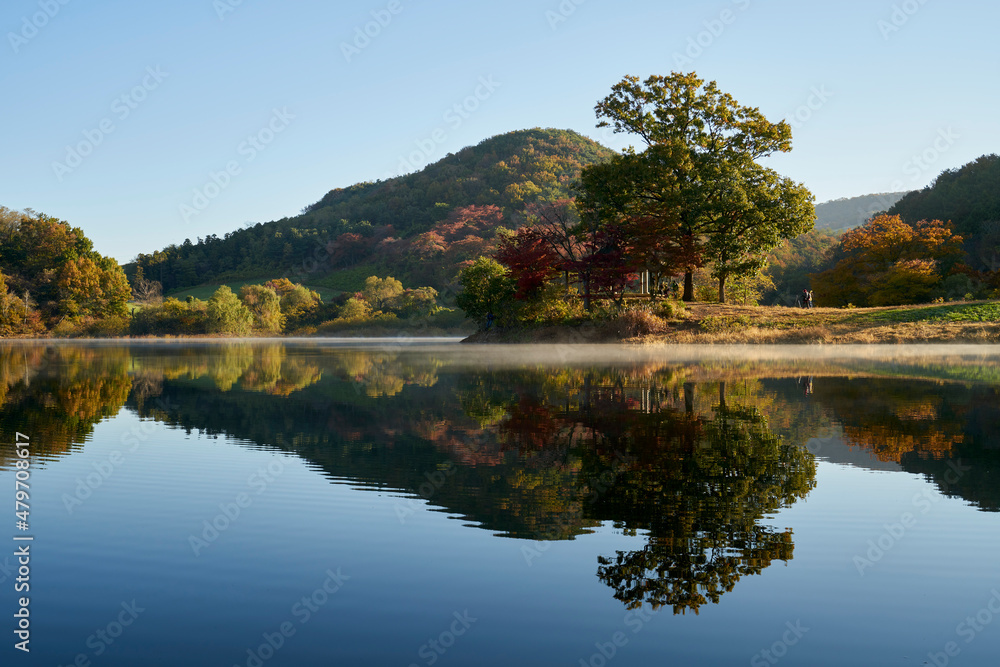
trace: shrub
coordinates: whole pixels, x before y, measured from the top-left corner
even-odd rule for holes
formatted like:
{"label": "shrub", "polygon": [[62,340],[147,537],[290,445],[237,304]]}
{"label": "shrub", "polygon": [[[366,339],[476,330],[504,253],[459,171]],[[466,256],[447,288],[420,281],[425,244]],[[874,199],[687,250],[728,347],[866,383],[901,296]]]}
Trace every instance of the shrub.
{"label": "shrub", "polygon": [[81,323],[80,330],[81,335],[97,338],[106,338],[122,336],[128,333],[129,329],[129,319],[125,316],[110,316],[102,318],[87,318]]}
{"label": "shrub", "polygon": [[645,308],[629,308],[612,317],[610,324],[614,333],[620,337],[634,337],[662,333],[665,329],[665,323],[662,319]]}
{"label": "shrub", "polygon": [[284,323],[284,317],[280,308],[280,298],[276,291],[272,288],[261,285],[244,285],[240,291],[240,298],[244,305],[249,309],[253,316],[254,328],[265,333],[277,333],[282,330]]}
{"label": "shrub", "polygon": [[362,293],[365,301],[369,303],[374,310],[382,310],[388,307],[393,300],[403,294],[404,290],[401,282],[390,276],[383,279],[376,276],[371,276],[366,279]]}
{"label": "shrub", "polygon": [[228,286],[223,285],[212,295],[207,304],[206,314],[209,332],[238,336],[245,336],[250,334],[254,320],[253,314],[239,299]]}
{"label": "shrub", "polygon": [[130,333],[137,336],[156,335],[197,335],[207,333],[206,302],[190,297],[183,302],[171,296],[159,304],[143,306],[135,311],[130,324]]}
{"label": "shrub", "polygon": [[697,301],[705,303],[718,303],[718,288],[714,285],[697,285],[695,289],[695,297]]}
{"label": "shrub", "polygon": [[309,323],[310,319],[318,310],[323,301],[318,293],[299,284],[295,284],[290,291],[286,286],[282,288],[288,290],[283,293],[277,292],[281,295],[280,302],[280,309],[288,327],[292,328]]}
{"label": "shrub", "polygon": [[708,316],[701,320],[699,324],[702,331],[710,333],[717,333],[735,331],[752,326],[753,322],[751,318],[747,316],[739,315],[741,316]]}
{"label": "shrub", "polygon": [[76,324],[69,318],[64,318],[56,324],[56,326],[52,328],[52,334],[57,337],[72,337],[77,333],[78,329]]}
{"label": "shrub", "polygon": [[334,321],[350,323],[358,323],[368,321],[372,316],[372,310],[368,303],[364,300],[352,297],[342,306],[338,316]]}
{"label": "shrub", "polygon": [[544,323],[558,323],[565,322],[584,315],[582,301],[576,297],[575,290],[568,293],[564,285],[556,282],[550,282],[539,289],[530,297],[516,302],[516,312],[518,319],[525,322]]}
{"label": "shrub", "polygon": [[657,304],[653,312],[659,317],[664,320],[677,319],[681,319],[685,317],[687,313],[683,303],[676,301],[664,301]]}
{"label": "shrub", "polygon": [[438,292],[430,287],[421,287],[414,289],[407,289],[390,299],[387,304],[389,309],[402,318],[426,317],[436,312]]}

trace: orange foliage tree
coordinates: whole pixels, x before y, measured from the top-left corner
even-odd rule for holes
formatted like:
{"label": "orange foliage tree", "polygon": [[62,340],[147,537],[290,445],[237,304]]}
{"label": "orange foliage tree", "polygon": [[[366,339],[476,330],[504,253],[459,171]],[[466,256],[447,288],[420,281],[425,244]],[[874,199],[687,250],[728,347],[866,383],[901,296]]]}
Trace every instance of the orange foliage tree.
{"label": "orange foliage tree", "polygon": [[962,237],[955,235],[948,224],[938,220],[922,221],[912,225],[906,223],[898,216],[881,215],[870,220],[863,226],[845,233],[839,244],[831,250],[829,257],[835,263],[832,269],[810,276],[819,306],[844,306],[850,303],[859,306],[880,306],[926,302],[946,274],[963,258]]}

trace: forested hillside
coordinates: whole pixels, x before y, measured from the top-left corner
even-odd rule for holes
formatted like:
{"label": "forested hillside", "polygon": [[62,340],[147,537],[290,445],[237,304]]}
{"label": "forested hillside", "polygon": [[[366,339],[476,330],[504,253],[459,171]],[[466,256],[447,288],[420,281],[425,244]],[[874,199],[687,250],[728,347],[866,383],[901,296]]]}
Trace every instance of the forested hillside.
{"label": "forested hillside", "polygon": [[[290,277],[294,281],[345,289],[353,287],[350,271],[329,283],[329,274],[360,266],[400,265],[399,258],[405,255],[409,265],[392,274],[410,284],[430,284],[439,288],[454,278],[463,259],[474,259],[491,239],[497,226],[518,227],[525,205],[540,201],[555,201],[570,196],[570,187],[584,166],[610,159],[612,151],[573,131],[535,129],[502,134],[450,155],[417,173],[397,178],[332,190],[299,216],[251,226],[219,237],[214,235],[140,256],[125,269],[131,278],[139,265],[147,278],[161,282],[165,292],[208,282],[250,278]],[[362,283],[371,272],[362,268],[355,282]]]}
{"label": "forested hillside", "polygon": [[988,154],[958,169],[945,171],[927,188],[907,195],[882,215],[844,234],[839,243],[828,251],[821,270],[811,277],[812,287],[818,291],[817,302],[822,306],[874,306],[916,303],[938,300],[997,298],[1000,293],[1000,157]]}
{"label": "forested hillside", "polygon": [[839,236],[826,229],[816,228],[808,232],[786,242],[769,253],[767,273],[773,283],[773,287],[764,291],[761,302],[766,304],[791,306],[795,304],[802,290],[810,287],[810,274],[818,272],[823,268],[828,251],[838,243]]}
{"label": "forested hillside", "polygon": [[1000,156],[992,154],[983,156],[959,169],[947,170],[940,174],[933,184],[922,190],[910,193],[888,211],[897,215],[910,224],[923,220],[939,219],[951,223],[953,231],[963,238],[969,264],[978,271],[997,272],[1000,268],[1000,163]]}

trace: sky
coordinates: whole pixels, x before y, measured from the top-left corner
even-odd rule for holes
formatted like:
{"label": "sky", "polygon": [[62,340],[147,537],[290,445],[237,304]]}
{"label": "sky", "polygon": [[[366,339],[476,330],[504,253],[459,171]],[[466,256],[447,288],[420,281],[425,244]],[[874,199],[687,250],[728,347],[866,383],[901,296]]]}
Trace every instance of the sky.
{"label": "sky", "polygon": [[124,262],[167,245],[298,214],[331,189],[408,173],[497,134],[535,127],[573,129],[619,151],[637,141],[596,127],[594,107],[622,77],[695,71],[746,106],[758,107],[771,121],[788,120],[793,126],[793,151],[766,159],[767,165],[809,187],[817,201],[926,187],[942,171],[999,151],[1000,46],[995,37],[1000,5],[977,0],[848,0],[820,3],[785,0],[652,1],[626,0],[505,0],[501,2],[402,0],[321,1],[317,0],[178,0],[150,3],[121,0],[4,0],[0,13],[0,85],[7,95],[0,126],[0,206],[44,212],[83,229],[100,252]]}

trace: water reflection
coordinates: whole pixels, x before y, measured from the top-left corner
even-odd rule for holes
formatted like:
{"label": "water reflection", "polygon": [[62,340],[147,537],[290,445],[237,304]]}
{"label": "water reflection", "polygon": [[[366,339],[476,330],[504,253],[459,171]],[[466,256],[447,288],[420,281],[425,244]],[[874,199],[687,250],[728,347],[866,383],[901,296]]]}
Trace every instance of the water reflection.
{"label": "water reflection", "polygon": [[82,347],[4,346],[0,348],[0,432],[5,442],[0,445],[0,465],[8,466],[14,458],[13,446],[8,443],[16,431],[31,432],[34,454],[43,460],[67,454],[75,447],[86,441],[96,424],[104,418],[114,416],[126,401],[132,387],[132,378],[128,371],[130,357],[126,348],[97,349]]}
{"label": "water reflection", "polygon": [[[1000,511],[997,364],[980,359],[922,360],[727,360],[675,361],[649,358],[611,363],[471,362],[467,352],[411,349],[361,349],[270,343],[258,344],[99,346],[10,344],[0,347],[0,424],[6,434],[29,428],[46,457],[64,456],[86,441],[99,421],[126,409],[176,428],[229,436],[249,445],[278,448],[299,455],[332,478],[357,485],[404,492],[500,536],[537,540],[574,539],[607,522],[646,541],[641,549],[600,554],[596,574],[625,606],[669,607],[677,614],[716,602],[742,578],[794,557],[792,530],[769,524],[770,515],[806,496],[815,484],[815,462],[805,444],[820,434],[839,434],[842,444],[932,479],[946,494],[960,496],[984,510]],[[0,447],[0,464],[9,465],[11,452]],[[414,505],[401,503],[401,521]]]}

